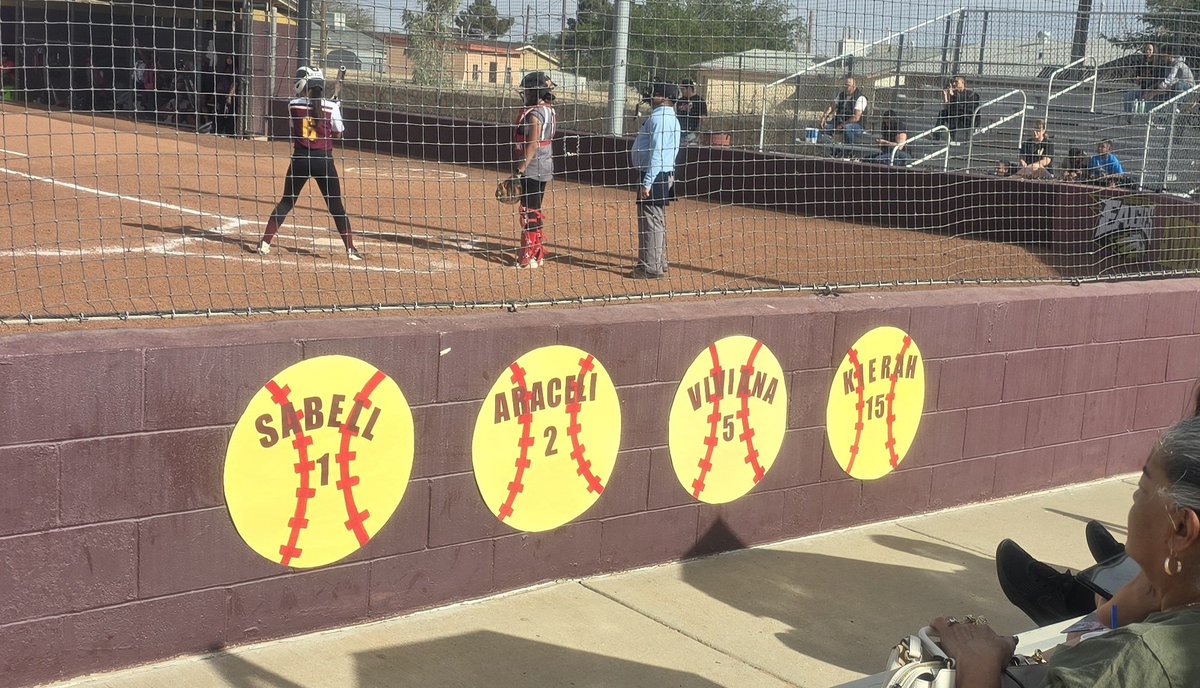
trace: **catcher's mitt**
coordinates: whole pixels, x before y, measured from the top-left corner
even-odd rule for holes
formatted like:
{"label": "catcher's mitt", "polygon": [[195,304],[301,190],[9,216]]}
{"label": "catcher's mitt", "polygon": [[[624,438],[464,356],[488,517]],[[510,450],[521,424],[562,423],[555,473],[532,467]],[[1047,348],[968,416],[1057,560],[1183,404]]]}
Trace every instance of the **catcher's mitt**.
{"label": "catcher's mitt", "polygon": [[515,204],[519,202],[522,192],[521,175],[514,175],[506,179],[502,180],[497,184],[495,192],[496,199],[502,203],[509,204]]}

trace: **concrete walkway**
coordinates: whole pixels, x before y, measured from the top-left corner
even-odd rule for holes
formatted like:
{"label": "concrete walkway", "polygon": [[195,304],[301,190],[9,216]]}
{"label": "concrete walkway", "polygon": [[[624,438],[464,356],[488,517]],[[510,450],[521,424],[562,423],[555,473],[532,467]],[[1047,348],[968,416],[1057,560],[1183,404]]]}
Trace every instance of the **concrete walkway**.
{"label": "concrete walkway", "polygon": [[1028,630],[1033,624],[1006,602],[995,580],[993,553],[1000,538],[1013,537],[1037,557],[1077,568],[1091,564],[1082,530],[1088,518],[1109,524],[1121,540],[1136,475],[837,532],[682,563],[576,581],[568,581],[390,620],[238,648],[208,657],[184,659],[57,684],[93,688],[152,688],[441,687],[589,687],[830,686],[877,672],[894,642],[939,614],[982,613],[1001,634]]}

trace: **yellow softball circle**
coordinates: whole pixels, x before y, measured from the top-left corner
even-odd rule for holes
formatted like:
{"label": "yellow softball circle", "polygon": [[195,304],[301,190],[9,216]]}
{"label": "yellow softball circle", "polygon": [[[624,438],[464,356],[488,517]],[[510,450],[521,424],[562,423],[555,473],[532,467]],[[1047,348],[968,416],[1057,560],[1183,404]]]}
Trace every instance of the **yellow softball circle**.
{"label": "yellow softball circle", "polygon": [[732,501],[746,494],[764,477],[775,461],[786,430],[787,412],[786,382],[779,361],[762,342],[748,336],[731,336],[712,343],[696,357],[685,373],[674,397],[669,420],[669,446],[675,472],[683,487],[697,500],[714,504]]}
{"label": "yellow softball circle", "polygon": [[477,484],[484,502],[497,518],[516,529],[533,532],[549,530],[572,521],[593,505],[607,486],[615,464],[621,435],[621,414],[615,387],[603,365],[592,355],[574,347],[558,345],[531,350],[509,365],[492,386],[479,411],[473,437],[473,464]]}
{"label": "yellow softball circle", "polygon": [[877,327],[861,336],[848,351],[834,374],[827,405],[826,424],[830,445],[839,464],[848,475],[861,480],[877,479],[896,469],[906,456],[918,429],[924,408],[925,384],[923,358],[915,341],[904,331],[894,327]]}
{"label": "yellow softball circle", "polygon": [[236,529],[248,546],[264,557],[287,567],[312,568],[336,562],[366,545],[391,517],[405,492],[413,461],[413,419],[405,397],[393,380],[373,366],[355,358],[334,355],[304,360],[278,373],[255,394],[235,426],[229,442],[224,465],[224,489],[227,507]]}

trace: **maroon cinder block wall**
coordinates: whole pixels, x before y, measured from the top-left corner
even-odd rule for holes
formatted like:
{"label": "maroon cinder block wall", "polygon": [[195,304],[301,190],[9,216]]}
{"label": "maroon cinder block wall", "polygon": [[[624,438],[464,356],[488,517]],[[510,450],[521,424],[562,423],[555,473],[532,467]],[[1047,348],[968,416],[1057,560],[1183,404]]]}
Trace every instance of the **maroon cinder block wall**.
{"label": "maroon cinder block wall", "polygon": [[[17,686],[398,614],[564,577],[588,576],[1135,471],[1160,430],[1191,412],[1200,364],[1200,329],[1196,320],[1198,279],[1085,285],[963,289],[662,303],[437,317],[348,318],[179,328],[15,334],[0,340],[0,677]],[[256,390],[277,371],[305,358],[336,353],[363,358],[397,381],[414,410],[416,438],[413,476],[397,513],[364,549],[329,568],[300,572],[266,561],[241,542],[222,503],[222,463],[231,428]],[[592,509],[566,527],[542,534],[520,534],[492,517],[479,496],[471,469],[471,435],[480,403],[499,373],[523,352],[555,342],[580,347],[602,360],[618,388],[623,418],[620,456],[608,488]],[[746,498],[721,506],[698,504],[680,487],[669,461],[667,421],[671,400],[688,362],[711,341],[734,334],[755,336],[776,354],[787,376],[790,407],[783,447],[771,472]],[[926,359],[925,414],[912,448],[896,473],[866,484],[846,477],[832,456],[822,427],[832,374],[852,341],[879,324],[898,326],[913,335]]]}

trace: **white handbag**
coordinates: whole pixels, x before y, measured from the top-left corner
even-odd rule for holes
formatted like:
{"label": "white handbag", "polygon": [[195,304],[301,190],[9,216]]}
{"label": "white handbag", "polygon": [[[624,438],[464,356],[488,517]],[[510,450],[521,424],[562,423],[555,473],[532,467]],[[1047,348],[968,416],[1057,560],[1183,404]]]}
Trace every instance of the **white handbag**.
{"label": "white handbag", "polygon": [[[888,688],[955,688],[956,680],[955,660],[947,656],[938,643],[939,639],[929,626],[920,629],[917,634],[905,636],[892,650],[885,670],[893,672],[884,685]],[[1042,684],[1048,669],[1042,653],[1038,652],[1033,657],[1015,656],[1010,666],[1006,667],[1001,677],[1002,688],[1033,688]]]}
{"label": "white handbag", "polygon": [[923,627],[917,634],[907,636],[894,647],[889,657],[886,669],[893,672],[885,684],[889,688],[955,688],[956,676],[954,660],[945,654],[935,640],[930,627]]}

